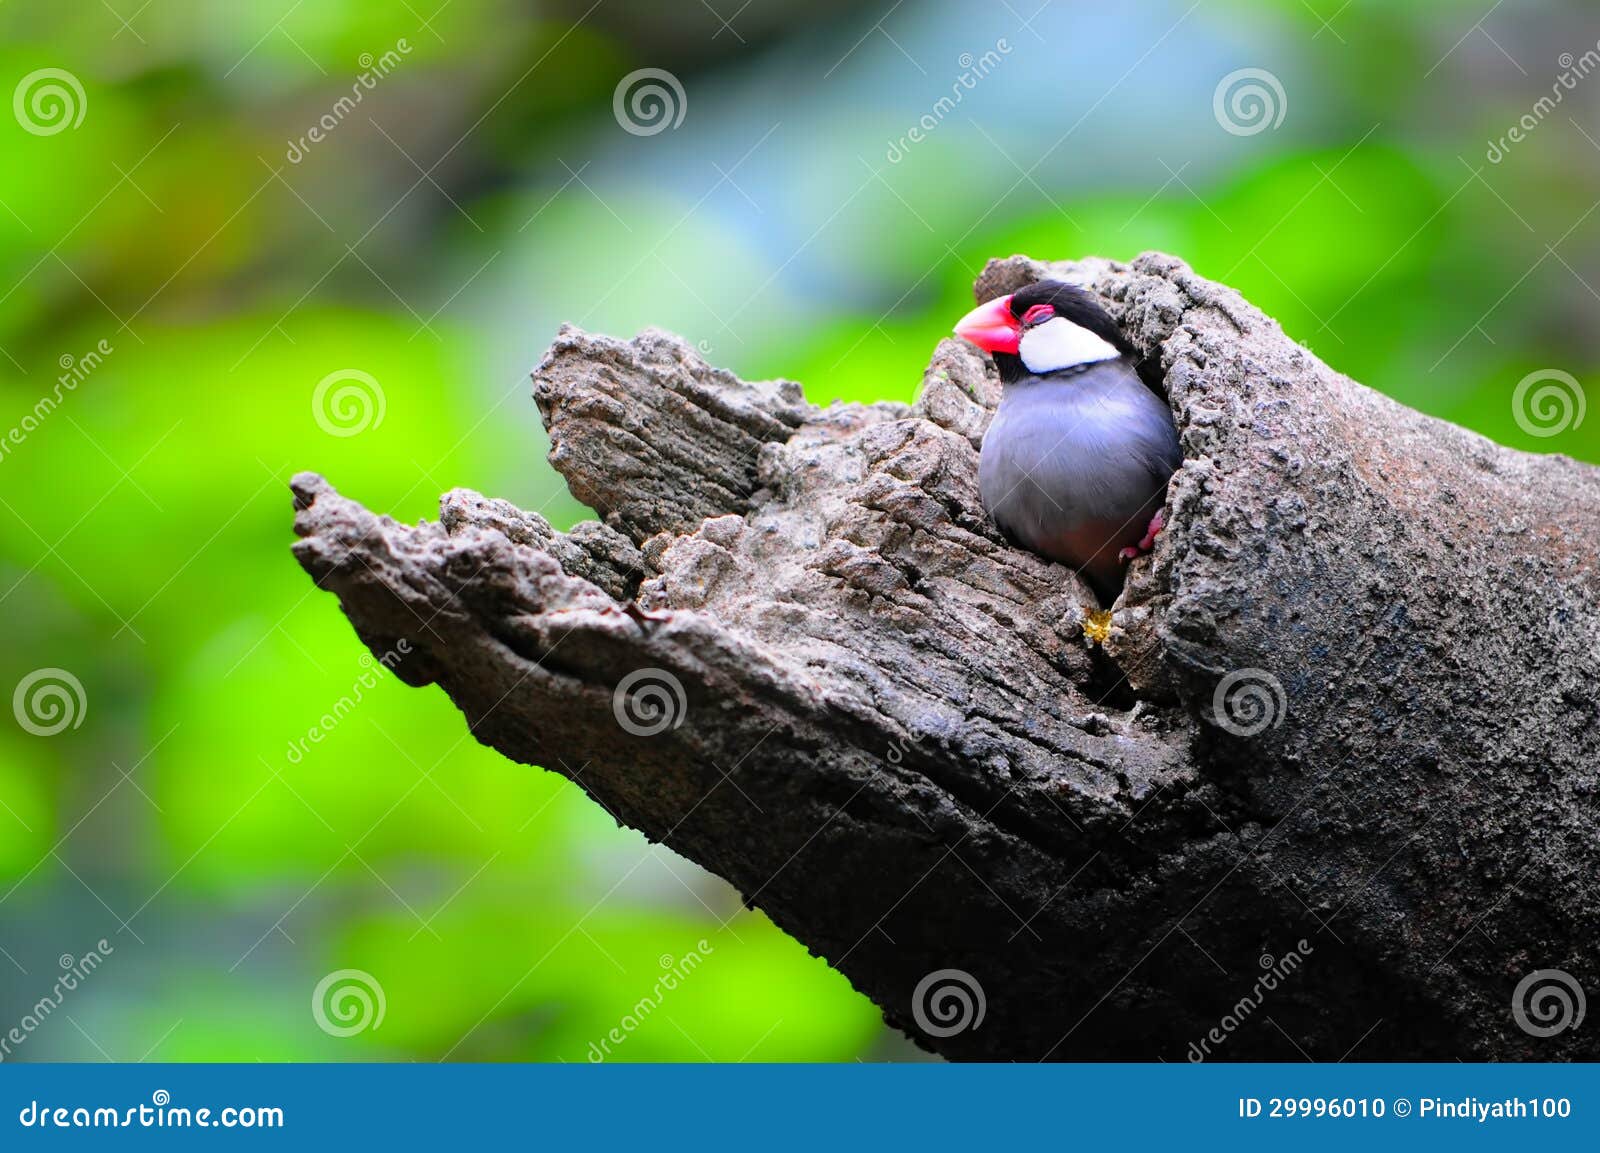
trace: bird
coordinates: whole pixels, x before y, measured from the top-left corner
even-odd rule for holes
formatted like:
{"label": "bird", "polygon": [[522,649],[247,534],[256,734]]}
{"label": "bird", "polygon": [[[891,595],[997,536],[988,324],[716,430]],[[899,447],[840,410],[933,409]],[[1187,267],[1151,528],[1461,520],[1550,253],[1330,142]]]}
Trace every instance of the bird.
{"label": "bird", "polygon": [[1049,279],[980,305],[958,321],[954,333],[992,355],[1002,383],[1002,397],[982,442],[978,473],[980,499],[987,514],[1010,541],[1077,570],[1102,604],[1109,604],[1121,589],[1126,562],[1151,548],[1162,527],[1167,484],[1183,459],[1171,408],[1138,375],[1139,356],[1105,308],[1084,288]]}

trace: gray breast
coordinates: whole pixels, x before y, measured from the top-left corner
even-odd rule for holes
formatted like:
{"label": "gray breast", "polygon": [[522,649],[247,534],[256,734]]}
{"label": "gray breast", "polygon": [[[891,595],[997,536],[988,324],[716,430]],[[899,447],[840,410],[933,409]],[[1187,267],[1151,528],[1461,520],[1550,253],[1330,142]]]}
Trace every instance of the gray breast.
{"label": "gray breast", "polygon": [[1002,529],[1024,546],[1072,565],[1095,565],[1115,574],[1115,552],[1140,539],[1182,457],[1169,408],[1140,379],[1126,359],[1098,364],[1075,374],[1025,378],[1005,386],[1003,399],[983,441],[979,472],[980,494],[986,510]]}

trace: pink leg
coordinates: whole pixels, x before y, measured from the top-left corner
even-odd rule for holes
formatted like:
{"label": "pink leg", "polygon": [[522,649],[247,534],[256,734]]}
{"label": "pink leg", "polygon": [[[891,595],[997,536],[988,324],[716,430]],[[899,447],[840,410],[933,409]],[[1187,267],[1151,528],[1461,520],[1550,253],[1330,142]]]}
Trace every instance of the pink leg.
{"label": "pink leg", "polygon": [[1119,559],[1126,562],[1152,549],[1156,537],[1164,527],[1164,513],[1158,510],[1149,523],[1146,533],[1136,547],[1123,548],[1119,553]]}

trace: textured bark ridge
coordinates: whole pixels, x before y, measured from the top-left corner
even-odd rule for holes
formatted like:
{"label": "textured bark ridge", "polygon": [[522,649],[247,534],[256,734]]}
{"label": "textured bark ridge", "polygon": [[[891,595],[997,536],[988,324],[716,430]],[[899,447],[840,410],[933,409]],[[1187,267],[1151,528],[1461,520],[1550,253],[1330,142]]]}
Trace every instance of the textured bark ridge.
{"label": "textured bark ridge", "polygon": [[990,263],[977,286],[980,300],[1049,274],[1089,284],[1119,319],[1173,408],[1185,451],[1155,553],[1136,562],[1108,623],[1074,573],[1007,545],[981,512],[976,453],[999,387],[987,359],[955,340],[938,346],[916,404],[811,406],[791,382],[748,384],[709,366],[682,340],[653,330],[628,343],[564,328],[533,377],[558,469],[604,520],[559,534],[537,515],[460,490],[444,495],[440,523],[406,526],[369,512],[311,473],[295,477],[297,557],[376,653],[410,639],[400,677],[446,690],[480,740],[516,760],[565,772],[616,817],[720,874],[880,1005],[889,1021],[947,1057],[1003,1059],[1596,1059],[1600,1035],[1593,1022],[1538,1036],[1553,1002],[1538,989],[1513,992],[1533,970],[1561,970],[1580,990],[1600,990],[1600,556],[1600,471],[1558,456],[1528,456],[1401,407],[1322,364],[1239,296],[1160,254],[1125,265],[1096,261],[1048,266],[1021,257]]}

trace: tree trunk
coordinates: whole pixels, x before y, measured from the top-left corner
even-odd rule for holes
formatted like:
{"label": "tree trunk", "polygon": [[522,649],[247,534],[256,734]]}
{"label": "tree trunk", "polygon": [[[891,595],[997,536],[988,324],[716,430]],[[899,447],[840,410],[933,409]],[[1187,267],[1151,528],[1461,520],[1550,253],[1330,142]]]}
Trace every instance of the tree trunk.
{"label": "tree trunk", "polygon": [[533,377],[557,470],[604,519],[558,534],[541,517],[460,489],[443,496],[441,523],[406,526],[368,512],[310,473],[295,477],[297,557],[376,654],[410,643],[395,672],[411,685],[440,684],[482,741],[516,760],[563,771],[617,818],[721,875],[882,1007],[888,1020],[937,1053],[963,1059],[1597,1059],[1600,1033],[1579,1023],[1583,989],[1600,988],[1600,819],[1600,471],[1559,456],[1529,456],[1410,410],[1333,372],[1240,297],[1163,255],[1125,264],[992,261],[977,285],[982,300],[1050,274],[1090,285],[1119,320],[1174,410],[1185,453],[1154,554],[1135,561],[1108,622],[1073,572],[1008,545],[983,514],[976,487],[977,448],[1000,386],[987,359],[953,339],[938,346],[916,404],[810,406],[792,382],[743,383],[656,330],[627,343],[564,328]]}

